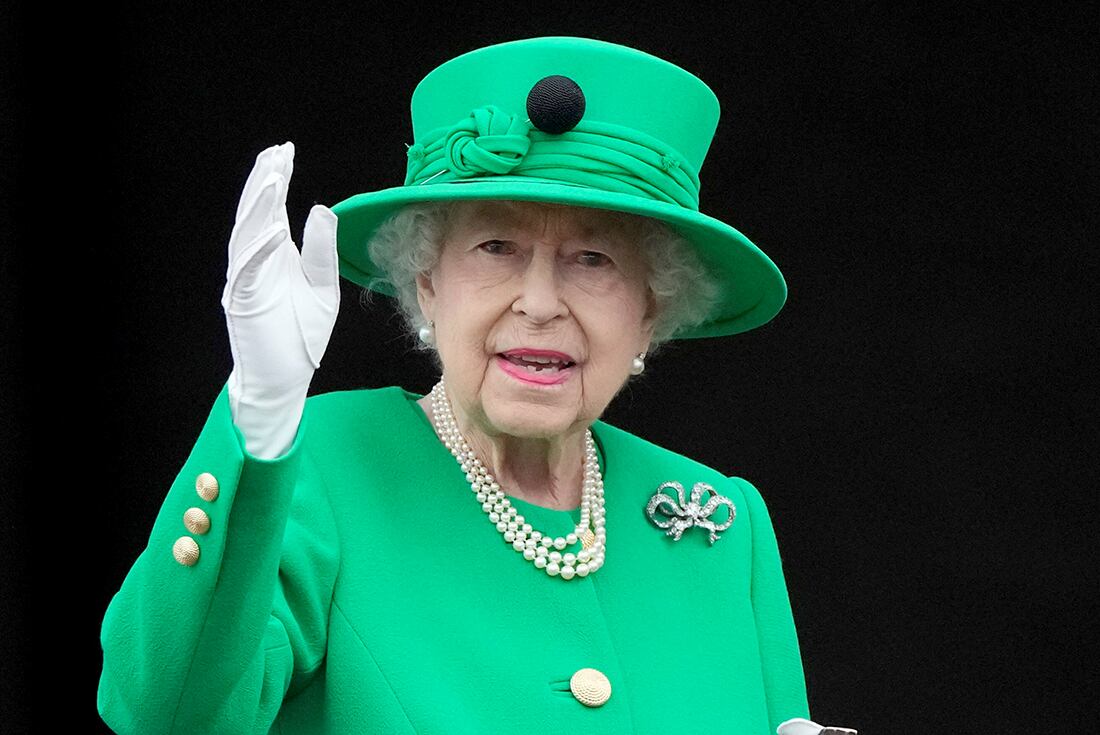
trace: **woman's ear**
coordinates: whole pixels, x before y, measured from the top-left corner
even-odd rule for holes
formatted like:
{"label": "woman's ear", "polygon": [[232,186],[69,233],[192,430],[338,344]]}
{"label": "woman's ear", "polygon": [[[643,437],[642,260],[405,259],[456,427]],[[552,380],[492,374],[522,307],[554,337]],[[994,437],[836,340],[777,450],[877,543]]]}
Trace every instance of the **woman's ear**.
{"label": "woman's ear", "polygon": [[647,351],[649,346],[652,342],[659,310],[656,298],[652,291],[647,288],[647,308],[641,324],[641,332],[644,337]]}
{"label": "woman's ear", "polygon": [[417,298],[423,315],[426,321],[433,321],[435,293],[430,271],[422,271],[416,274],[415,279],[417,290]]}

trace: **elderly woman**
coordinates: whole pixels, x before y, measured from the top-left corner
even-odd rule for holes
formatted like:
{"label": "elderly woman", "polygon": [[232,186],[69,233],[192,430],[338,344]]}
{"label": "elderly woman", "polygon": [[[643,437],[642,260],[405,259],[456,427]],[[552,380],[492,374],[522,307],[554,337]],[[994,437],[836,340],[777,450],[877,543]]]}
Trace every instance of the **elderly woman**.
{"label": "elderly woman", "polygon": [[[405,185],[312,209],[298,254],[284,210],[294,151],[290,143],[261,152],[245,185],[230,242],[224,305],[234,366],[138,557],[105,614],[98,707],[103,720],[122,733],[517,733],[521,732],[813,734],[798,643],[776,540],[765,503],[754,486],[600,421],[607,406],[664,340],[738,333],[769,320],[784,302],[785,287],[776,267],[738,231],[698,212],[698,170],[717,122],[718,104],[705,84],[677,66],[630,48],[586,39],[557,37],[504,43],[461,55],[428,74],[412,97],[414,133]],[[339,305],[338,274],[395,298],[418,342],[434,356],[442,376],[427,396],[394,387],[305,396],[329,340]]]}

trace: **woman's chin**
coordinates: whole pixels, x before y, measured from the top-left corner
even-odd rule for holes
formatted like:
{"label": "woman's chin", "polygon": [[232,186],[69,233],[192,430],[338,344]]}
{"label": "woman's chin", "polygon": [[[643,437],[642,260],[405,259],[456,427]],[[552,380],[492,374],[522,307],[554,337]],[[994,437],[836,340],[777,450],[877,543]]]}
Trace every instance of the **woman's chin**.
{"label": "woman's chin", "polygon": [[490,415],[493,426],[502,433],[519,438],[538,439],[545,439],[563,435],[573,427],[576,416],[566,417],[554,417],[550,416],[540,417],[525,415],[521,412],[506,411],[503,416],[495,419]]}
{"label": "woman's chin", "polygon": [[499,397],[483,403],[483,409],[491,425],[499,432],[517,437],[534,439],[549,438],[562,435],[574,428],[578,420],[578,415],[575,404],[561,405],[550,405],[537,401]]}
{"label": "woman's chin", "polygon": [[524,381],[495,365],[489,365],[489,372],[479,384],[472,386],[478,393],[472,400],[459,400],[463,405],[478,406],[477,413],[482,415],[486,431],[518,437],[535,439],[559,436],[575,430],[584,417],[580,375],[575,373],[569,375],[567,380],[551,385],[541,385]]}

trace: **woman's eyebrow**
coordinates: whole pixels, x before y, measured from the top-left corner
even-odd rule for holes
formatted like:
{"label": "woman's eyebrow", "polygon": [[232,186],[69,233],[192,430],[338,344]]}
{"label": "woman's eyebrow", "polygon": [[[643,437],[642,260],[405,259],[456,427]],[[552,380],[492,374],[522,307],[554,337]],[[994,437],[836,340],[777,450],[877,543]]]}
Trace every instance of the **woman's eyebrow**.
{"label": "woman's eyebrow", "polygon": [[[466,221],[469,232],[481,234],[491,231],[502,234],[526,234],[539,225],[539,218],[530,209],[487,201],[473,204],[467,214]],[[602,217],[597,212],[580,216],[577,222],[577,237],[590,240],[595,243],[611,246],[621,244],[626,234],[625,229],[619,221]]]}

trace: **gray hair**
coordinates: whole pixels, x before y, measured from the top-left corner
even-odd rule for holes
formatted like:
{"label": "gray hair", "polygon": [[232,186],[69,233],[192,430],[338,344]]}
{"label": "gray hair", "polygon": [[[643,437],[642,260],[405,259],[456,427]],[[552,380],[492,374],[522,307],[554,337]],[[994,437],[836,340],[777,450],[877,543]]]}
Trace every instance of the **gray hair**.
{"label": "gray hair", "polygon": [[[687,240],[662,221],[644,216],[609,210],[600,210],[612,217],[636,241],[646,258],[648,269],[648,286],[657,306],[654,331],[649,350],[650,355],[680,331],[702,323],[715,305],[720,290],[717,283]],[[419,273],[431,270],[437,263],[448,225],[456,214],[458,205],[469,204],[471,200],[451,200],[438,202],[420,202],[406,205],[388,218],[376,231],[367,245],[371,260],[387,274],[377,279],[391,286],[411,337],[416,338],[420,328],[427,325],[419,306],[415,276]],[[368,301],[372,292],[365,290],[364,296]],[[562,206],[566,205],[539,203],[545,206]],[[510,200],[500,200],[513,205],[517,203]]]}

